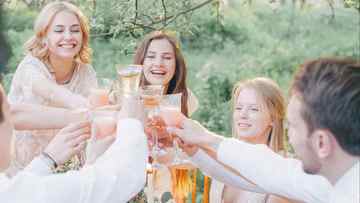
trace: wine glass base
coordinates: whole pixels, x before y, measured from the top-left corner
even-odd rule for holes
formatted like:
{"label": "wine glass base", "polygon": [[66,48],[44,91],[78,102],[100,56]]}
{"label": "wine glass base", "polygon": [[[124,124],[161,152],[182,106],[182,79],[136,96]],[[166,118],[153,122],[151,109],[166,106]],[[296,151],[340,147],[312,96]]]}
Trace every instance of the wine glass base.
{"label": "wine glass base", "polygon": [[171,164],[171,166],[179,169],[189,169],[191,165],[193,165],[191,161],[184,159],[180,159],[182,160],[174,160]]}

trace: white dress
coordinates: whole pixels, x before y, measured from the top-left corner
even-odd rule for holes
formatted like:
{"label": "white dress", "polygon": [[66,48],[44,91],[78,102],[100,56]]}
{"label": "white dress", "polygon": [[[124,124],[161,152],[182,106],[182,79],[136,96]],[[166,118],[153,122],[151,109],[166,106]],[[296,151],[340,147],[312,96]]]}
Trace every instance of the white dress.
{"label": "white dress", "polygon": [[[34,94],[32,90],[32,84],[35,80],[42,79],[47,80],[52,83],[57,84],[54,76],[49,71],[45,64],[37,58],[31,55],[27,55],[18,66],[13,78],[8,96],[9,104],[20,103],[25,103],[49,106],[53,106],[49,100]],[[49,130],[14,131],[14,151],[11,166],[7,172],[8,174],[13,175],[18,171],[22,169],[31,162],[31,160],[43,150],[58,130],[56,129],[51,129]],[[87,97],[91,88],[97,87],[96,73],[90,64],[78,64],[74,71],[72,78],[68,83],[63,86],[72,92]],[[76,169],[79,165],[79,163],[73,163],[74,165],[70,165],[68,169]]]}

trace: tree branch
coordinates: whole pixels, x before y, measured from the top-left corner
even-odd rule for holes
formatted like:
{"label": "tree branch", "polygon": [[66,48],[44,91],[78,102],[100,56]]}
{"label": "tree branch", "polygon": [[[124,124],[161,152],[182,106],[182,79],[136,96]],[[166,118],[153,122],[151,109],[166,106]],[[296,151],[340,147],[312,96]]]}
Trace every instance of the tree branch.
{"label": "tree branch", "polygon": [[165,3],[165,0],[161,0],[162,5],[164,14],[163,13],[163,17],[164,21],[163,22],[164,26],[166,26],[167,16],[167,11]]}
{"label": "tree branch", "polygon": [[135,0],[135,10],[134,23],[136,23],[138,16],[138,0]]}
{"label": "tree branch", "polygon": [[165,24],[166,25],[162,27],[164,28],[165,27],[174,21],[179,17],[182,15],[184,15],[188,13],[201,8],[208,4],[212,3],[212,2],[216,0],[208,0],[206,1],[205,1],[191,8],[180,12],[175,15],[171,16],[169,21]]}
{"label": "tree branch", "polygon": [[[137,22],[137,20],[133,20],[129,22],[127,21],[122,22],[125,23],[129,23],[135,26],[133,27],[128,27],[122,30],[117,30],[117,33],[124,32],[130,32],[135,30],[139,28],[143,29],[158,30],[155,26],[161,23],[163,24],[161,28],[159,29],[164,29],[167,26],[173,22],[179,17],[183,15],[187,14],[203,7],[217,0],[207,0],[197,5],[186,10],[181,11],[177,13],[174,15],[167,16],[167,10],[165,4],[165,0],[161,0],[163,5],[164,13],[164,17],[159,20],[155,20],[150,16],[140,13],[136,12],[135,19],[137,19],[139,14],[144,16],[150,19],[151,23],[146,24],[144,23]],[[114,31],[110,32],[104,33],[95,34],[97,35],[93,35],[90,37],[95,37],[110,36],[114,34]]]}

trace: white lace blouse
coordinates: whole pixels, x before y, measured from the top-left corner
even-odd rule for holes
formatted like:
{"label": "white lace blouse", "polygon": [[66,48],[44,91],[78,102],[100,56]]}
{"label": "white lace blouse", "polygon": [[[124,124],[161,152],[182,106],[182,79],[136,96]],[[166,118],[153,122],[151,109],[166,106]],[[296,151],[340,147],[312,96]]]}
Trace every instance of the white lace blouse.
{"label": "white lace blouse", "polygon": [[[32,90],[32,86],[33,82],[39,79],[48,81],[57,85],[54,75],[49,72],[49,70],[45,64],[37,58],[31,55],[27,55],[18,66],[13,78],[8,96],[9,104],[20,103],[25,103],[49,106],[53,106],[49,99],[36,95]],[[31,160],[45,148],[57,131],[56,129],[51,129],[49,130],[14,131],[14,149],[12,162],[8,172],[10,175],[14,175],[18,171],[22,169],[31,162]],[[68,83],[62,86],[74,93],[87,97],[91,88],[97,87],[96,73],[90,64],[81,64],[79,63],[75,69],[72,77]],[[69,166],[70,169],[75,169],[77,166]]]}

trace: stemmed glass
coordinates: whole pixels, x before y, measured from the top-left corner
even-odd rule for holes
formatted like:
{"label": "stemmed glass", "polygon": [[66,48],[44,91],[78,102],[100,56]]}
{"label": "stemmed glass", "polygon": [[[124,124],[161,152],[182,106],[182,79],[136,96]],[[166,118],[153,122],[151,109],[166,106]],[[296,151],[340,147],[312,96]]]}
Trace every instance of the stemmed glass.
{"label": "stemmed glass", "polygon": [[158,143],[158,130],[165,127],[165,124],[161,122],[159,115],[159,105],[162,97],[163,91],[163,86],[161,85],[146,85],[140,88],[140,96],[143,102],[146,118],[149,122],[146,123],[147,127],[150,131],[150,136],[152,139],[153,146],[151,150],[151,154],[153,159],[152,165],[151,163],[152,168],[157,169],[161,168],[161,165],[157,162],[157,158],[159,154],[160,150]]}
{"label": "stemmed glass", "polygon": [[97,107],[104,106],[109,104],[109,95],[110,87],[112,82],[110,79],[106,78],[100,78],[98,81],[98,86],[99,87],[90,89],[89,100],[91,106],[96,108]]}
{"label": "stemmed glass", "polygon": [[[171,127],[180,127],[181,123],[185,118],[181,111],[181,103],[182,95],[183,94],[180,93],[176,94],[169,94],[163,97],[163,98],[160,104],[160,113],[161,119],[162,117],[165,122],[166,126]],[[174,135],[168,135],[172,138],[175,153],[174,158],[171,164],[174,165],[178,165],[187,163],[188,161],[180,157],[180,149],[178,145],[178,143],[174,138],[173,140]]]}
{"label": "stemmed glass", "polygon": [[143,65],[128,65],[126,66],[118,65],[117,70],[118,77],[120,81],[120,84],[123,96],[133,95],[134,94],[138,93],[140,81],[141,74],[143,69]]}

